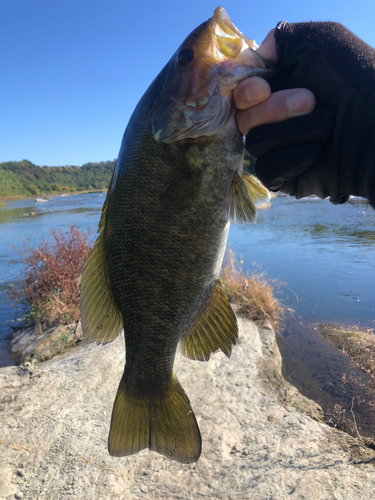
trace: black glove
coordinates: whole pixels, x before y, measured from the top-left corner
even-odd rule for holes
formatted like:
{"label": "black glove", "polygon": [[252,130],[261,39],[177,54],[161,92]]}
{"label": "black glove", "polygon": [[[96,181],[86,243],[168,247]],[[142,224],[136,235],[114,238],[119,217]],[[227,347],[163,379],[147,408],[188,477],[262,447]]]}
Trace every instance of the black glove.
{"label": "black glove", "polygon": [[309,88],[316,97],[316,109],[311,114],[290,119],[283,122],[257,127],[250,131],[246,140],[246,148],[257,160],[255,166],[256,174],[263,183],[273,191],[280,190],[297,198],[315,194],[322,198],[329,196],[333,204],[345,203],[350,195],[366,196],[375,209],[375,51],[340,24],[327,22],[294,23],[279,23],[275,33],[280,73],[271,83],[272,91],[290,88]]}

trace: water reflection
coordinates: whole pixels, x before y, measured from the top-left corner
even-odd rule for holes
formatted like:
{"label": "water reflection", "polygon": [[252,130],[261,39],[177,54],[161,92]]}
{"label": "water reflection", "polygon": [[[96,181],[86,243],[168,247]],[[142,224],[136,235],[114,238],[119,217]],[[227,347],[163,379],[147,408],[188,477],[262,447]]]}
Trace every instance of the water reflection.
{"label": "water reflection", "polygon": [[98,202],[97,206],[92,206],[92,199],[88,199],[86,195],[78,195],[74,197],[72,196],[54,199],[50,199],[48,202],[42,203],[34,202],[31,200],[22,200],[13,202],[9,202],[4,206],[0,206],[0,224],[5,224],[10,222],[15,219],[21,219],[31,217],[36,217],[47,216],[53,213],[59,213],[66,212],[70,214],[93,213],[97,213],[101,208],[103,201],[103,195],[95,195]]}
{"label": "water reflection", "polygon": [[[374,414],[372,409],[373,395],[370,391],[359,388],[359,383],[368,388],[370,377],[366,374],[355,369],[350,361],[350,357],[325,342],[319,331],[319,321],[300,318],[291,318],[286,321],[284,330],[281,335],[277,336],[277,340],[283,359],[282,371],[284,378],[297,387],[302,394],[315,401],[322,406],[324,412],[332,414],[336,403],[346,410],[347,416],[351,418],[349,414],[353,396],[354,398],[354,410],[359,430],[363,436],[374,437]],[[348,326],[353,326],[353,322],[348,322]],[[347,375],[344,382],[343,374]],[[360,395],[361,401],[357,400]]]}
{"label": "water reflection", "polygon": [[[352,240],[362,244],[371,246],[375,244],[375,234],[372,230],[351,227],[348,231],[347,225],[341,226],[336,226],[332,224],[328,225],[324,225],[318,223],[304,229],[307,233],[311,233],[312,236],[317,239],[322,239],[326,240],[335,237],[337,242],[341,241],[346,242]],[[354,241],[351,242],[353,245]]]}
{"label": "water reflection", "polygon": [[25,211],[25,208],[21,207],[19,208],[7,209],[4,207],[0,207],[0,224],[8,222],[11,219],[36,215],[36,211]]}

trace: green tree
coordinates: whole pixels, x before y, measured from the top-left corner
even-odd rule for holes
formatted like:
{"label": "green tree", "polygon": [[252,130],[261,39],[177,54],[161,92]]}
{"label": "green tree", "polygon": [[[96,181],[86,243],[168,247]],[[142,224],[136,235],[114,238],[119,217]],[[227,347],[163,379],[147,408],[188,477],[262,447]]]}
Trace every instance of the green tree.
{"label": "green tree", "polygon": [[31,184],[27,186],[27,190],[34,196],[39,196],[39,190],[36,185]]}
{"label": "green tree", "polygon": [[51,185],[53,191],[56,191],[61,192],[63,188],[57,183],[53,183],[52,186]]}

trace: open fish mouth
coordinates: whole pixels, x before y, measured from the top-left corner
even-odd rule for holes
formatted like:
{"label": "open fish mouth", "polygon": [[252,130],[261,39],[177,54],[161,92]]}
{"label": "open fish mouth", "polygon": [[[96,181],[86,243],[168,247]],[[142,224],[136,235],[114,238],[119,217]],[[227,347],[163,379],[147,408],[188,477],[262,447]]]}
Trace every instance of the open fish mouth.
{"label": "open fish mouth", "polygon": [[223,7],[217,7],[210,21],[214,26],[214,32],[218,48],[221,52],[216,55],[220,59],[220,53],[229,58],[234,58],[238,56],[241,51],[247,48],[250,48],[254,50],[258,48],[258,46],[255,41],[248,38],[242,34],[231,21],[226,11]]}
{"label": "open fish mouth", "polygon": [[[213,41],[211,49],[207,51],[213,58],[217,63],[238,57],[240,52],[249,48],[254,49],[259,48],[255,41],[248,38],[241,33],[231,21],[226,11],[222,6],[215,9],[214,15],[209,21],[209,30],[212,34]],[[177,104],[195,108],[206,105],[218,84],[218,78],[214,78],[208,85],[208,87],[195,95],[181,98],[172,98]],[[255,57],[262,57],[255,53]]]}
{"label": "open fish mouth", "polygon": [[154,139],[159,142],[171,143],[184,139],[215,135],[231,117],[233,108],[231,92],[239,82],[250,76],[271,76],[275,73],[270,64],[255,52],[257,44],[242,34],[233,24],[224,8],[217,7],[212,17],[198,28],[185,40],[168,64],[167,78],[160,94],[156,99],[150,114]]}

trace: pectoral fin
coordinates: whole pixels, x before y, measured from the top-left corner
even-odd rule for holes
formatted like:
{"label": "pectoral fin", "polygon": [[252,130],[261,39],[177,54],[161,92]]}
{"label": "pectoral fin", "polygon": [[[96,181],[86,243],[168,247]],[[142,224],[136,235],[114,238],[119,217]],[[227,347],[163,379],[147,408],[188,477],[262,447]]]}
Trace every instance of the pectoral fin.
{"label": "pectoral fin", "polygon": [[116,306],[110,286],[108,275],[106,269],[104,258],[103,235],[107,205],[107,199],[103,206],[101,217],[98,230],[99,234],[94,247],[87,261],[82,275],[80,304],[81,312],[82,327],[85,338],[91,342],[96,341],[97,344],[111,342],[119,335],[123,328],[122,314]]}
{"label": "pectoral fin", "polygon": [[267,188],[254,176],[250,174],[244,170],[242,170],[241,175],[242,180],[245,184],[247,188],[249,195],[251,199],[254,203],[265,202],[270,202],[270,194]]}
{"label": "pectoral fin", "polygon": [[183,354],[189,358],[204,361],[208,361],[212,353],[220,350],[228,357],[230,357],[233,345],[237,344],[238,332],[237,319],[217,279],[212,294],[208,299],[201,313],[196,319],[192,329],[187,332],[182,338],[180,342],[180,349]]}
{"label": "pectoral fin", "polygon": [[202,169],[196,169],[191,167],[186,159],[172,166],[167,177],[165,187],[161,197],[161,201],[165,207],[170,207],[182,209],[190,206],[198,195],[203,173]]}
{"label": "pectoral fin", "polygon": [[229,221],[233,223],[244,224],[256,222],[257,218],[257,211],[254,204],[263,201],[269,201],[270,197],[268,190],[253,176],[242,170],[241,174],[235,173],[232,182],[230,190],[229,215]]}

